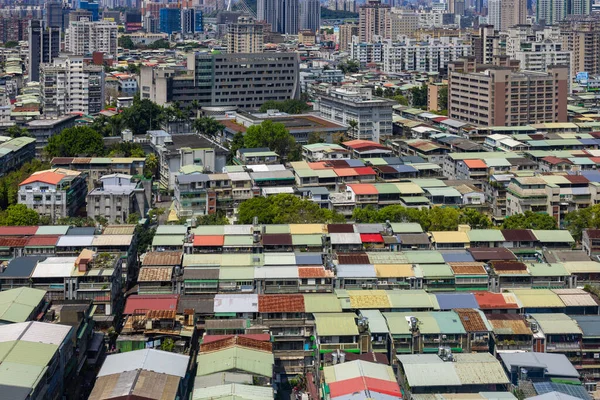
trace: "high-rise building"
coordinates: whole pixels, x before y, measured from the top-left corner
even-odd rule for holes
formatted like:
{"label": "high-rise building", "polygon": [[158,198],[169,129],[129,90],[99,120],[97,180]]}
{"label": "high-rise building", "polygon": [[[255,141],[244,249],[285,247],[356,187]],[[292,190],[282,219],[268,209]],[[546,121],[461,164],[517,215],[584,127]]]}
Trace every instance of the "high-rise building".
{"label": "high-rise building", "polygon": [[309,30],[313,32],[317,32],[320,27],[320,0],[300,0],[299,7],[300,5],[300,30]]}
{"label": "high-rise building", "polygon": [[526,71],[516,72],[513,66],[477,65],[473,57],[450,63],[448,85],[448,117],[479,126],[515,126],[540,123],[567,122],[567,102],[569,79],[568,66],[553,66],[547,68],[547,73]]}
{"label": "high-rise building", "polygon": [[259,21],[263,21],[271,25],[271,31],[274,32],[286,34],[297,34],[299,29],[299,11],[298,0],[257,0],[257,18]]}
{"label": "high-rise building", "polygon": [[459,15],[464,15],[465,11],[465,0],[449,0],[448,3],[448,11],[450,14]]}
{"label": "high-rise building", "polygon": [[125,20],[125,32],[128,33],[139,31],[142,29],[142,16],[139,11],[135,10],[136,11],[127,11],[124,16]]}
{"label": "high-rise building", "polygon": [[197,53],[188,55],[187,69],[183,71],[168,67],[158,67],[142,66],[140,77],[141,98],[151,100],[160,105],[177,101],[183,106],[191,105],[195,99],[203,106],[226,107],[234,106],[243,109],[257,109],[267,100],[280,101],[299,97],[299,59],[297,53],[212,54],[206,53]]}
{"label": "high-rise building", "polygon": [[179,32],[181,29],[181,13],[179,9],[175,8],[162,8],[159,14],[160,16],[159,20],[160,32],[170,34],[174,32]]}
{"label": "high-rise building", "polygon": [[58,56],[60,51],[60,28],[47,27],[44,20],[31,20],[29,26],[29,81],[39,81],[39,71],[41,63],[48,63]]}
{"label": "high-rise building", "polygon": [[57,27],[63,30],[63,5],[62,1],[57,1],[51,0],[53,1],[49,1],[45,4],[46,20],[46,25],[50,27]]}
{"label": "high-rise building", "polygon": [[195,33],[203,31],[203,14],[200,9],[190,8],[182,8],[181,11],[181,31],[184,36],[193,36]]}
{"label": "high-rise building", "polygon": [[582,72],[587,72],[594,75],[600,74],[600,18],[595,16],[569,16],[566,20],[562,21],[559,26],[564,50],[572,51],[572,69],[573,73]]}
{"label": "high-rise building", "polygon": [[117,42],[118,28],[116,24],[112,22],[102,21],[71,21],[65,35],[65,51],[77,55],[86,55],[95,52],[101,52],[115,56],[117,55]]}
{"label": "high-rise building", "polygon": [[263,52],[264,45],[263,24],[257,23],[253,18],[245,16],[240,16],[236,23],[230,24],[227,25],[227,53],[259,53]]}
{"label": "high-rise building", "polygon": [[359,8],[359,36],[361,42],[369,42],[373,40],[376,35],[380,36],[386,39],[390,39],[391,35],[390,6],[386,4],[382,4],[380,0],[370,0]]}
{"label": "high-rise building", "polygon": [[92,21],[98,21],[99,19],[99,5],[98,3],[94,1],[84,0],[79,0],[79,9],[90,11],[92,15]]}
{"label": "high-rise building", "polygon": [[350,47],[352,40],[352,36],[358,36],[359,28],[357,24],[348,22],[339,26],[339,51],[347,51]]}
{"label": "high-rise building", "polygon": [[496,30],[505,31],[511,27],[518,25],[525,24],[527,15],[527,0],[488,0],[488,23],[494,26]]}
{"label": "high-rise building", "polygon": [[5,43],[11,41],[17,42],[22,41],[28,41],[29,36],[28,34],[29,28],[30,18],[20,18],[0,17],[0,42]]}
{"label": "high-rise building", "polygon": [[497,29],[496,29],[491,25],[480,25],[478,33],[470,35],[471,48],[476,61],[479,64],[492,64],[494,56],[501,55],[502,50],[501,45],[501,40]]}
{"label": "high-rise building", "polygon": [[568,13],[568,4],[567,0],[538,0],[536,7],[536,21],[540,24],[553,25],[564,19]]}
{"label": "high-rise building", "polygon": [[93,114],[99,113],[102,109],[104,104],[104,97],[105,81],[103,67],[94,65],[85,65],[81,56],[56,57],[52,63],[42,64],[40,70],[40,82],[44,115],[54,117],[72,113]]}
{"label": "high-rise building", "polygon": [[154,17],[150,13],[146,13],[148,14],[144,17],[144,30],[148,33],[159,33],[160,31],[159,19]]}
{"label": "high-rise building", "polygon": [[399,36],[413,36],[419,27],[419,14],[407,10],[403,10],[399,13],[391,13],[390,16],[391,32],[391,36],[392,40],[397,40]]}
{"label": "high-rise building", "polygon": [[493,26],[495,29],[500,30],[501,22],[501,6],[502,0],[488,0],[488,15],[487,20],[488,24]]}

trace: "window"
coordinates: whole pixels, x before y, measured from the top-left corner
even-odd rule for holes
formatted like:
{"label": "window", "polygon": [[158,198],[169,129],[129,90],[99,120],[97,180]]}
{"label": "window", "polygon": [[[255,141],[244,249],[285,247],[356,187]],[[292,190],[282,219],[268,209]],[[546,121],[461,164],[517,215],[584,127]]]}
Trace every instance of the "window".
{"label": "window", "polygon": [[25,201],[26,200],[26,196],[25,195],[21,195],[21,201]]}

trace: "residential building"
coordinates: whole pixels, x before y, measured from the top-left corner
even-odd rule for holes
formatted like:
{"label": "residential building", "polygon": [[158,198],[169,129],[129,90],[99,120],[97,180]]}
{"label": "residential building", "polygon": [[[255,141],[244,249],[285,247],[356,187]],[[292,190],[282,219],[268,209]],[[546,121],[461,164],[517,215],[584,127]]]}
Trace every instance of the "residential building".
{"label": "residential building", "polygon": [[76,157],[56,157],[51,160],[52,167],[55,168],[69,169],[75,171],[83,172],[87,175],[88,193],[101,184],[101,177],[112,174],[139,175],[143,175],[143,171],[145,166],[145,158],[124,158],[120,157],[108,158],[90,157],[92,158]]}
{"label": "residential building", "polygon": [[87,191],[85,177],[82,173],[58,168],[36,172],[19,184],[18,199],[19,204],[24,204],[29,208],[35,210],[38,214],[50,217],[52,221],[65,217],[75,216],[78,211],[84,204]]}
{"label": "residential building", "polygon": [[479,30],[476,34],[470,34],[470,38],[473,55],[478,64],[492,64],[493,62],[494,56],[501,55],[502,51],[501,44],[501,39],[497,29],[492,25],[480,25]]}
{"label": "residential building", "polygon": [[471,46],[467,41],[460,38],[454,38],[444,37],[437,39],[432,38],[426,41],[420,41],[406,37],[402,37],[393,41],[389,40],[385,42],[382,53],[383,63],[383,71],[387,73],[398,73],[415,71],[420,72],[438,72],[445,75],[444,71],[448,69],[448,63],[452,62],[471,55]]}
{"label": "residential building", "polygon": [[181,25],[180,30],[184,38],[185,37],[193,37],[194,34],[203,32],[203,12],[198,8],[181,8]]}
{"label": "residential building", "polygon": [[313,33],[319,31],[321,24],[321,4],[319,0],[299,0],[299,29],[312,31]]}
{"label": "residential building", "polygon": [[117,35],[118,27],[114,22],[100,21],[70,21],[69,26],[65,33],[64,50],[75,55],[87,55],[96,52],[100,52],[117,57]]}
{"label": "residential building", "polygon": [[89,192],[86,197],[87,205],[87,216],[96,220],[99,216],[105,218],[110,223],[126,223],[130,214],[137,213],[140,218],[144,218],[151,203],[151,199],[148,195],[150,191],[144,188],[148,183],[135,180],[131,175],[119,174],[111,174],[100,177],[100,186]]}
{"label": "residential building", "polygon": [[51,64],[41,64],[40,69],[40,78],[44,115],[51,117],[56,117],[68,114],[76,113],[84,115],[98,114],[104,108],[105,96],[105,77],[103,67],[96,65],[85,65],[82,56],[56,57]]}
{"label": "residential building", "polygon": [[[267,100],[283,100],[299,97],[298,63],[299,59],[296,53],[217,54],[216,54],[196,53],[189,56],[186,71],[175,71],[174,69],[148,66],[142,66],[140,80],[141,96],[162,105],[176,101],[184,106],[191,105],[194,100],[198,101],[202,107],[225,107],[234,106],[244,109],[257,109]],[[238,88],[231,82],[239,82],[242,87]]]}
{"label": "residential building", "polygon": [[572,52],[572,62],[571,60],[572,74],[574,75],[578,72],[586,72],[591,75],[595,75],[600,74],[600,18],[593,16],[569,16],[568,18],[559,22],[560,32],[563,44],[563,50]]}
{"label": "residential building", "polygon": [[565,19],[568,13],[569,15],[567,1],[563,0],[541,0],[539,4],[536,5],[536,20],[538,23],[542,23],[546,25],[552,25],[556,24]]}
{"label": "residential building", "polygon": [[350,151],[337,144],[325,143],[316,143],[312,144],[307,144],[302,146],[303,159],[308,162],[313,162],[330,160],[345,159],[350,158]]}
{"label": "residential building", "polygon": [[413,36],[415,32],[419,27],[419,16],[417,13],[407,10],[400,10],[400,12],[396,12],[396,9],[392,9],[392,13],[390,15],[391,33],[391,37],[392,41],[397,40],[399,36],[405,36],[409,37]]}
{"label": "residential building", "polygon": [[349,130],[348,134],[350,138],[357,139],[372,140],[378,143],[381,138],[392,135],[392,109],[393,101],[373,96],[370,88],[351,87],[341,88],[328,87],[317,92],[315,108],[324,118],[350,126],[352,120],[357,123],[356,127]]}
{"label": "residential building", "polygon": [[339,26],[339,51],[347,51],[350,47],[351,42],[353,36],[358,36],[359,32],[359,27],[357,24],[348,22],[343,24]]}
{"label": "residential building", "polygon": [[527,0],[490,0],[488,4],[488,23],[493,26],[496,30],[503,31],[509,28],[526,23],[527,11]]}
{"label": "residential building", "polygon": [[30,137],[21,137],[8,140],[0,143],[0,176],[4,176],[11,171],[20,168],[20,166],[32,160],[35,156],[35,139]]}
{"label": "residential building", "polygon": [[236,23],[227,24],[227,49],[228,53],[262,53],[264,49],[263,34],[263,29],[264,25],[256,22],[253,18],[246,16],[240,16]]}
{"label": "residential building", "polygon": [[51,63],[55,57],[59,56],[60,46],[60,40],[61,32],[60,28],[46,26],[45,22],[40,20],[31,20],[29,23],[29,50],[28,61],[29,59],[28,69],[29,81],[39,82],[39,71],[41,63]]}
{"label": "residential building", "polygon": [[159,14],[159,32],[164,33],[171,34],[175,32],[180,32],[182,24],[181,21],[181,10],[177,8],[161,8]]}
{"label": "residential building", "polygon": [[518,25],[507,30],[506,45],[506,55],[512,59],[519,60],[519,66],[521,70],[541,72],[546,72],[549,66],[558,65],[569,66],[570,76],[574,75],[571,66],[571,52],[565,50],[561,41],[559,28],[555,26],[551,27],[547,27],[542,30],[534,30],[531,26],[525,25]]}
{"label": "residential building", "polygon": [[[2,396],[12,399],[55,398],[61,397],[69,379],[73,378],[73,368],[76,364],[74,344],[74,330],[71,326],[38,322],[22,322],[13,324],[0,325],[0,342],[6,350],[3,352],[2,363],[4,367],[0,372],[0,380],[4,381]],[[17,379],[14,375],[14,371],[19,371]]]}
{"label": "residential building", "polygon": [[13,264],[10,272],[7,268],[0,276],[2,279],[1,283],[2,290],[0,293],[0,303],[3,307],[3,311],[0,315],[0,326],[16,323],[21,323],[35,320],[37,316],[43,313],[44,309],[47,305],[45,298],[46,291],[24,287],[10,288],[15,286],[7,277],[16,276],[21,266],[27,268],[25,264],[28,258],[21,258],[10,261],[15,264]]}
{"label": "residential building", "polygon": [[566,105],[569,83],[569,68],[565,66],[554,66],[547,68],[547,73],[523,71],[515,73],[511,67],[478,66],[472,58],[450,64],[448,84],[448,116],[457,120],[484,126],[509,126],[548,122],[563,122],[567,120]]}
{"label": "residential building", "polygon": [[444,100],[447,109],[447,88],[448,88],[447,83],[431,83],[427,85],[428,92],[427,99],[427,109],[431,111],[441,111],[441,96],[442,90],[444,90],[446,97]]}
{"label": "residential building", "polygon": [[370,0],[359,8],[359,38],[361,42],[372,42],[375,38],[375,36],[380,36],[385,39],[391,39],[392,37],[390,16],[391,12],[391,8],[389,4],[384,4],[379,0]]}
{"label": "residential building", "polygon": [[297,34],[299,27],[299,0],[259,0],[257,3],[257,19],[271,25],[271,31],[284,34]]}

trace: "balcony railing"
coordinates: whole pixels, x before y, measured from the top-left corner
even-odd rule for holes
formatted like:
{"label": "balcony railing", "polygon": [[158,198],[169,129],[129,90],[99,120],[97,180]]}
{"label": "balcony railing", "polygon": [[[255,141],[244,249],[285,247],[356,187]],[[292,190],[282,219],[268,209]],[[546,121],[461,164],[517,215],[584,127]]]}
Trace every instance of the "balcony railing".
{"label": "balcony railing", "polygon": [[359,344],[357,343],[329,343],[325,344],[321,343],[320,346],[320,350],[327,350],[358,350],[359,348]]}
{"label": "balcony railing", "polygon": [[551,350],[558,350],[556,351],[565,350],[579,350],[580,348],[580,343],[547,343],[546,345],[546,349],[550,351]]}
{"label": "balcony railing", "polygon": [[105,283],[79,283],[79,285],[78,289],[81,290],[96,290],[94,291],[103,290],[110,291],[111,289],[111,283],[107,282]]}

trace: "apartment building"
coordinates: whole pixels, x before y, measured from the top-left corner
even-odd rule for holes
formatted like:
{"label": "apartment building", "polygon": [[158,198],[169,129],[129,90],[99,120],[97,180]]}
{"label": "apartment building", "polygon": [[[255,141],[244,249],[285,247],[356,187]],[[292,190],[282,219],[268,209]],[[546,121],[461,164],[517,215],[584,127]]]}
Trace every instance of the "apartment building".
{"label": "apartment building", "polygon": [[348,126],[352,120],[357,122],[357,128],[348,130],[348,136],[353,139],[363,139],[378,142],[383,137],[392,135],[392,106],[396,103],[387,99],[374,97],[370,89],[358,87],[340,88],[328,87],[316,93],[315,109],[325,118]]}
{"label": "apartment building", "polygon": [[21,138],[16,138],[5,141],[0,144],[0,177],[19,167],[25,163],[31,161],[35,156],[35,147],[36,139],[29,137],[19,137]]}
{"label": "apartment building", "polygon": [[414,35],[415,31],[417,31],[419,27],[419,16],[417,13],[407,10],[398,10],[401,11],[396,13],[397,9],[393,8],[390,14],[391,34],[391,40],[397,40],[399,36],[406,36],[410,37]]}
{"label": "apartment building", "polygon": [[566,108],[569,83],[569,70],[567,66],[550,66],[547,73],[526,71],[516,72],[509,66],[477,65],[473,57],[450,64],[448,86],[448,117],[481,126],[510,126],[550,122],[567,122]]}
{"label": "apartment building", "polygon": [[236,23],[228,24],[227,27],[227,53],[261,53],[264,49],[263,24],[256,22],[253,18],[246,16],[239,16]]}
{"label": "apartment building", "polygon": [[383,62],[383,71],[386,73],[400,73],[409,71],[426,72],[438,72],[443,73],[447,68],[449,63],[465,57],[470,56],[472,51],[470,43],[462,38],[456,38],[444,37],[437,39],[430,38],[428,41],[420,41],[416,39],[411,39],[407,37],[402,37],[395,41],[385,41],[382,54]]}
{"label": "apartment building", "polygon": [[546,72],[548,67],[554,65],[560,65],[569,66],[570,72],[570,76],[574,74],[571,68],[571,52],[564,50],[564,46],[560,37],[560,32],[557,26],[546,27],[542,30],[538,30],[529,25],[520,25],[506,30],[506,55],[512,59],[519,60],[519,66],[521,70],[542,72]]}
{"label": "apartment building", "polygon": [[392,37],[390,16],[391,12],[391,6],[388,4],[384,4],[379,0],[370,0],[359,8],[359,37],[362,42],[370,42],[374,40],[375,36],[380,36],[386,39],[391,39]]}
{"label": "apartment building", "polygon": [[64,50],[75,55],[87,55],[96,52],[100,52],[117,57],[117,40],[118,28],[116,23],[105,21],[89,21],[81,20],[79,21],[70,21],[69,26],[65,33]]}
{"label": "apartment building", "polygon": [[99,113],[104,108],[105,94],[105,77],[103,67],[95,65],[85,65],[82,56],[68,56],[55,58],[51,64],[42,64],[40,70],[40,78],[42,98],[42,103],[45,116],[56,117],[67,114],[76,113],[87,115]]}
{"label": "apartment building", "polygon": [[496,30],[493,25],[480,25],[478,32],[471,34],[468,36],[471,43],[473,54],[477,63],[480,64],[492,64],[493,62],[494,56],[501,55],[503,51],[501,45],[501,39],[497,28]]}
{"label": "apartment building", "polygon": [[527,16],[527,0],[490,0],[488,3],[488,23],[494,26],[496,30],[503,31],[511,27],[525,23]]}
{"label": "apartment building", "polygon": [[349,48],[352,41],[352,36],[358,36],[359,32],[359,27],[357,24],[348,22],[343,24],[339,26],[339,51],[347,51]]}
{"label": "apartment building", "polygon": [[80,208],[85,204],[85,198],[87,191],[85,176],[79,172],[58,168],[36,172],[19,184],[18,199],[18,204],[24,204],[29,208],[35,210],[39,215],[50,217],[52,221],[65,217],[75,216]]}
{"label": "apartment building", "polygon": [[244,109],[258,109],[266,100],[283,100],[299,97],[299,59],[297,53],[214,54],[206,53],[189,54],[186,70],[147,66],[142,66],[140,78],[141,98],[147,98],[161,105],[177,101],[183,106],[191,105],[194,100],[198,101],[202,107],[206,106],[225,107],[234,106]]}
{"label": "apartment building", "polygon": [[101,183],[101,177],[112,174],[143,175],[145,164],[145,158],[126,158],[122,157],[106,158],[94,157],[90,158],[78,157],[56,157],[51,160],[52,167],[67,169],[84,173],[87,175],[88,191],[91,191]]}
{"label": "apartment building", "polygon": [[134,180],[132,175],[120,174],[103,175],[100,179],[100,186],[89,192],[86,197],[87,203],[87,216],[94,219],[98,217],[102,217],[107,219],[109,223],[126,223],[130,214],[136,213],[142,218],[144,218],[151,203],[149,196],[150,188],[146,190],[142,182]]}
{"label": "apartment building", "polygon": [[45,63],[50,63],[53,59],[59,55],[61,44],[61,32],[60,28],[50,27],[46,26],[45,22],[41,20],[29,20],[28,35],[29,40],[28,49],[28,73],[30,82],[35,82],[39,81],[39,72],[40,64]]}
{"label": "apartment building", "polygon": [[572,68],[573,74],[580,72],[587,72],[591,75],[595,75],[600,74],[600,18],[596,16],[571,15],[559,23],[560,31],[564,50],[572,52]]}

